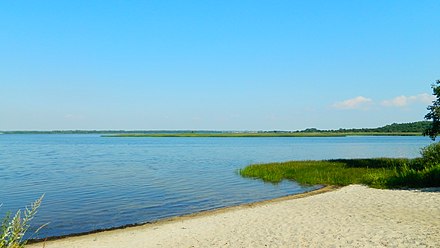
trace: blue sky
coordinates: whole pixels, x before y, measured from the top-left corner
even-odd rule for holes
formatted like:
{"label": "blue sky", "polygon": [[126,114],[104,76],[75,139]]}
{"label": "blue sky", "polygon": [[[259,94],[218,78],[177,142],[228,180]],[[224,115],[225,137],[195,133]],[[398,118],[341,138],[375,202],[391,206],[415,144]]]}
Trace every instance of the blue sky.
{"label": "blue sky", "polygon": [[409,122],[422,120],[432,99],[430,85],[440,78],[440,0],[426,1],[277,1],[164,1],[43,1],[0,1],[0,130],[123,129],[290,130],[312,127],[325,129],[380,126],[396,122]]}

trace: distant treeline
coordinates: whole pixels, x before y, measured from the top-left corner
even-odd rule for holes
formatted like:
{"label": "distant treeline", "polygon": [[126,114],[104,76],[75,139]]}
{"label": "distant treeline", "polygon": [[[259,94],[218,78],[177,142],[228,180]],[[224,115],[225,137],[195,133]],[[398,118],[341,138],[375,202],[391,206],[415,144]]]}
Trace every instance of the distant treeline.
{"label": "distant treeline", "polygon": [[430,124],[430,121],[417,121],[419,122],[403,123],[395,123],[381,127],[375,128],[361,128],[329,130],[319,130],[315,128],[309,128],[298,132],[310,132],[314,133],[319,132],[329,132],[352,133],[358,133],[356,132],[365,133],[371,132],[388,133],[423,133]]}
{"label": "distant treeline", "polygon": [[[375,128],[356,128],[348,129],[326,130],[322,130],[314,128],[308,128],[304,130],[292,131],[240,131],[239,133],[418,133],[422,134],[430,124],[432,122],[426,121],[417,121],[419,122],[403,123],[395,123],[381,127]],[[181,133],[188,134],[214,134],[237,133],[234,131],[218,131],[196,130],[129,130],[131,131],[123,130],[55,130],[53,131],[0,131],[0,133],[9,134],[183,134]]]}

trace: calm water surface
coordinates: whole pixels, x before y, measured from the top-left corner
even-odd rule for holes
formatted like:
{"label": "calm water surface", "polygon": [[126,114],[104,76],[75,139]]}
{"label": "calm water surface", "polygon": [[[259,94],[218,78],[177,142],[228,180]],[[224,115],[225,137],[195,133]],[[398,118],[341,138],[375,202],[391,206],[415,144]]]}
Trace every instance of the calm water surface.
{"label": "calm water surface", "polygon": [[97,135],[0,135],[0,203],[4,204],[0,210],[0,218],[8,210],[14,211],[23,207],[45,193],[43,204],[33,224],[51,223],[39,233],[38,238],[71,234],[157,220],[163,218],[256,201],[312,190],[317,187],[304,187],[292,182],[284,182],[274,185],[255,180],[242,178],[235,172],[240,168],[252,163],[294,160],[381,157],[415,157],[419,155],[420,148],[431,143],[427,137],[355,137],[313,138],[104,138]]}

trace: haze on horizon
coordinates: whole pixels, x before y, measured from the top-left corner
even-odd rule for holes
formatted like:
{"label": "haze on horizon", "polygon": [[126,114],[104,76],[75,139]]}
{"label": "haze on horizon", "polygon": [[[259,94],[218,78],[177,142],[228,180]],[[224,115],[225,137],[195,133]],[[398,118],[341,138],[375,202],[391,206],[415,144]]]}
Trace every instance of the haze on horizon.
{"label": "haze on horizon", "polygon": [[324,129],[376,127],[396,122],[410,122],[422,120],[432,99],[430,84],[440,78],[440,0],[410,1],[168,1],[109,1],[1,1],[0,7],[0,130],[287,130],[299,130],[312,127]]}

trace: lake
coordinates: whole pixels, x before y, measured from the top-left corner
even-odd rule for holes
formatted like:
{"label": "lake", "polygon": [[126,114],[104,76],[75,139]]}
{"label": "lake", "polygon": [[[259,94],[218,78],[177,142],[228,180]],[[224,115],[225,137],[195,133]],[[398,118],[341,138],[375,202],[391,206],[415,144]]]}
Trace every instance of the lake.
{"label": "lake", "polygon": [[33,224],[37,226],[49,222],[48,226],[41,230],[36,238],[65,235],[152,221],[174,216],[269,199],[312,190],[320,186],[304,187],[290,181],[285,181],[276,185],[257,180],[241,178],[236,171],[249,164],[293,160],[308,160],[350,158],[391,157],[417,157],[421,148],[431,143],[428,137],[366,137],[354,136],[350,137],[270,138],[105,138],[98,135],[38,134],[0,135],[0,203],[4,203],[0,210],[0,218],[9,210],[14,211],[27,205],[45,193],[43,203]]}

